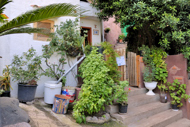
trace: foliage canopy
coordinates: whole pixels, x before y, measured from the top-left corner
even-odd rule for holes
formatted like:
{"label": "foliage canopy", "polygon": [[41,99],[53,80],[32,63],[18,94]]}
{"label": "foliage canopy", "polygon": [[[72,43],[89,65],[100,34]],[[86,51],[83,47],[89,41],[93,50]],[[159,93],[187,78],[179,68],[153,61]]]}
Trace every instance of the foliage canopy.
{"label": "foliage canopy", "polygon": [[107,1],[103,0],[92,0],[92,5],[98,9],[101,10],[98,14],[99,17],[106,20],[110,17],[115,17],[116,22],[120,22],[122,26],[131,25],[131,26],[128,30],[128,46],[131,51],[138,52],[137,47],[141,47],[142,44],[147,45],[150,47],[153,45],[160,46],[164,48],[171,54],[175,54],[179,53],[181,48],[184,46],[190,46],[190,13],[189,15],[190,9],[190,0],[111,0]]}

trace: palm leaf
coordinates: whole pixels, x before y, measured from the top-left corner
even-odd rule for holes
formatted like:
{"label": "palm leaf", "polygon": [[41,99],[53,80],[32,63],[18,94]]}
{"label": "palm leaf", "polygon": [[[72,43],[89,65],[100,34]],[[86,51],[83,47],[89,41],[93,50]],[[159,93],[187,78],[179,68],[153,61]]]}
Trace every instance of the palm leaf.
{"label": "palm leaf", "polygon": [[62,3],[58,4],[53,4],[46,6],[30,11],[27,12],[19,16],[8,22],[0,27],[0,33],[2,33],[13,28],[19,27],[27,24],[39,21],[48,19],[53,18],[64,16],[78,16],[80,12],[80,9],[75,5],[65,3]]}
{"label": "palm leaf", "polygon": [[5,8],[4,6],[10,2],[12,2],[12,0],[0,0],[0,14],[3,13],[3,12]]}
{"label": "palm leaf", "polygon": [[4,32],[0,33],[0,36],[11,34],[24,33],[29,33],[27,34],[36,33],[40,33],[48,36],[52,33],[48,33],[46,29],[42,28],[35,28],[29,27],[25,27],[23,28],[17,28],[8,30]]}

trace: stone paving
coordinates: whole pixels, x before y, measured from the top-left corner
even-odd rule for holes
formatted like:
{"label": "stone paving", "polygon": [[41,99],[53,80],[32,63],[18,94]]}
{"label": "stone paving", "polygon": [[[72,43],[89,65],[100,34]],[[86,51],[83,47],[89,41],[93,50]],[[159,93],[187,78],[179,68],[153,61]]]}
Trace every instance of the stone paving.
{"label": "stone paving", "polygon": [[48,113],[48,112],[43,111],[43,107],[42,109],[39,109],[32,104],[33,105],[28,105],[21,103],[18,105],[27,112],[30,117],[30,123],[31,127],[70,127],[69,125],[62,123],[57,119],[51,115],[49,114]]}

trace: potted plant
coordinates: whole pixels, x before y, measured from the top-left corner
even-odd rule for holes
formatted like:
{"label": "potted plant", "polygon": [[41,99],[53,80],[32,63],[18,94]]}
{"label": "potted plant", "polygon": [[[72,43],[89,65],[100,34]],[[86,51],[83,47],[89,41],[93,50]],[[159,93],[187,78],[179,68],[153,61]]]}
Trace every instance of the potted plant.
{"label": "potted plant", "polygon": [[34,48],[30,48],[27,52],[24,52],[22,56],[15,55],[10,66],[10,70],[11,76],[13,79],[13,81],[17,81],[18,83],[18,97],[19,101],[24,102],[28,102],[33,101],[35,96],[37,85],[37,80],[39,79],[40,75],[40,71],[41,58],[36,56],[36,53]]}
{"label": "potted plant", "polygon": [[161,83],[162,84],[157,85],[159,90],[160,90],[160,102],[165,103],[167,103],[167,93],[168,89],[166,85]]}
{"label": "potted plant", "polygon": [[178,111],[180,107],[184,106],[183,105],[182,100],[185,99],[185,100],[190,98],[190,95],[187,95],[186,92],[186,84],[179,84],[181,83],[177,80],[179,79],[176,79],[172,82],[174,83],[168,83],[169,92],[172,99],[171,103],[172,107],[172,108],[174,111]]}
{"label": "potted plant", "polygon": [[145,86],[149,91],[145,94],[148,95],[155,95],[155,94],[152,90],[156,88],[157,84],[158,83],[154,81],[154,71],[152,71],[154,70],[150,71],[150,67],[146,66],[144,71],[143,76]]}
{"label": "potted plant", "polygon": [[80,29],[78,24],[78,20],[76,17],[75,21],[69,20],[68,20],[65,22],[61,22],[60,25],[55,25],[56,31],[53,35],[51,40],[50,45],[55,46],[56,49],[60,51],[65,51],[66,55],[70,57],[75,57],[82,53],[82,45],[85,39],[85,36],[81,36],[80,31]]}
{"label": "potted plant", "polygon": [[126,90],[125,90],[129,85],[128,81],[120,81],[118,85],[114,86],[117,88],[115,88],[116,92],[114,94],[114,98],[115,98],[117,103],[119,103],[119,112],[122,113],[127,113],[128,102],[127,104],[128,100],[128,93],[129,93],[131,89],[129,88]]}
{"label": "potted plant", "polygon": [[111,28],[105,28],[104,32],[105,30],[105,33],[109,33],[110,29]]}
{"label": "potted plant", "polygon": [[122,43],[124,38],[125,38],[125,35],[124,34],[120,34],[118,38],[120,43]]}
{"label": "potted plant", "polygon": [[166,103],[167,101],[167,93],[168,89],[166,84],[168,75],[167,66],[166,62],[165,64],[165,59],[167,56],[167,54],[163,49],[155,47],[153,48],[151,48],[151,55],[153,59],[152,60],[153,64],[154,62],[155,70],[155,76],[154,76],[156,81],[160,82],[159,86],[158,84],[158,88],[160,91],[160,100],[162,103]]}
{"label": "potted plant", "polygon": [[3,71],[3,76],[0,76],[0,87],[3,91],[3,92],[0,96],[3,97],[10,97],[10,87],[12,89],[11,85],[10,84],[10,70],[8,66],[6,64],[6,67]]}

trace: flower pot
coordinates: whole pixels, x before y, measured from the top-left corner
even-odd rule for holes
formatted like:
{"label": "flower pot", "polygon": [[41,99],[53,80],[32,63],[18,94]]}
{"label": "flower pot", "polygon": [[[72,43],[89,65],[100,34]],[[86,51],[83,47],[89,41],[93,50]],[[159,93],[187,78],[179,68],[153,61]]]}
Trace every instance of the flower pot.
{"label": "flower pot", "polygon": [[161,91],[160,96],[160,102],[165,103],[167,103],[167,94],[166,93],[162,93]]}
{"label": "flower pot", "polygon": [[32,85],[22,84],[18,83],[18,100],[21,102],[29,102],[33,101],[35,96],[37,85]]}
{"label": "flower pot", "polygon": [[10,97],[10,91],[4,91],[0,96],[1,97]]}
{"label": "flower pot", "polygon": [[127,113],[128,104],[123,106],[122,104],[119,104],[119,112],[122,113]]}
{"label": "flower pot", "polygon": [[146,88],[149,90],[146,94],[147,95],[155,95],[155,94],[152,90],[156,88],[157,84],[157,82],[153,82],[155,81],[151,82],[144,82]]}
{"label": "flower pot", "polygon": [[174,112],[175,111],[179,111],[179,107],[177,107],[177,104],[171,104],[171,106]]}
{"label": "flower pot", "polygon": [[123,39],[119,39],[119,43],[122,43],[123,41]]}
{"label": "flower pot", "polygon": [[57,94],[61,94],[61,90],[62,84],[61,82],[57,84],[55,83],[58,81],[49,81],[45,83],[44,88],[44,102],[48,104],[53,104],[54,100],[54,96]]}
{"label": "flower pot", "polygon": [[78,101],[79,100],[78,97],[81,90],[81,88],[76,88],[76,100]]}

